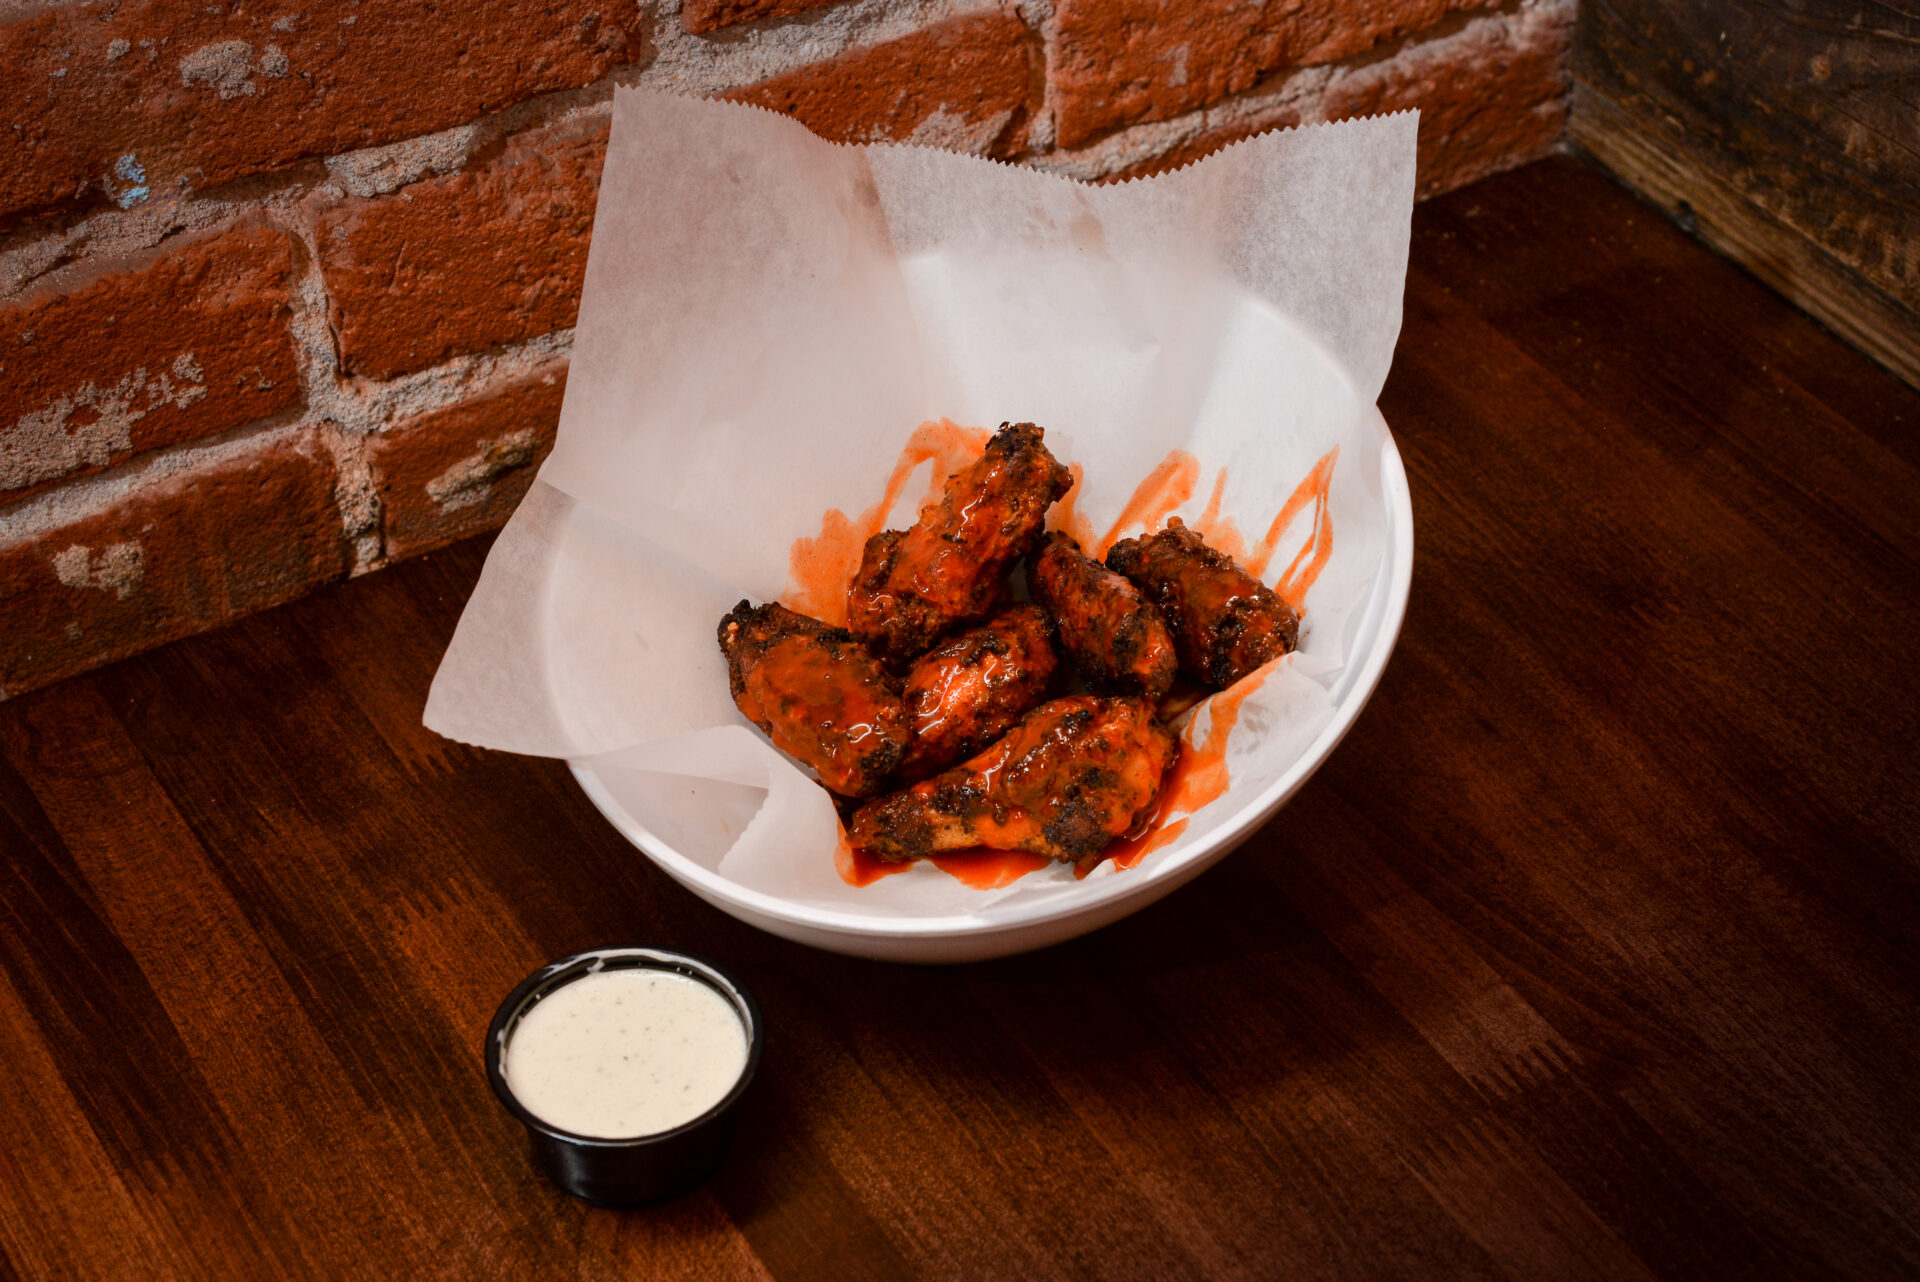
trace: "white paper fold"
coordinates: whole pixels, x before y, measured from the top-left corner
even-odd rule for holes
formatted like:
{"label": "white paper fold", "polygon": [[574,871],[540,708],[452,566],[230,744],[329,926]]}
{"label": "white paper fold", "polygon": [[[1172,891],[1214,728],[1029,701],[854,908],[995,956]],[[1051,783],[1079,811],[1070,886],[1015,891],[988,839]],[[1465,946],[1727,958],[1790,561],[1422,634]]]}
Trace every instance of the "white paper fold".
{"label": "white paper fold", "polygon": [[[1345,625],[1378,568],[1384,519],[1372,408],[1398,336],[1413,187],[1413,113],[1263,135],[1163,177],[1103,187],[921,147],[829,145],[790,120],[758,109],[619,89],[558,441],[532,492],[498,540],[430,692],[426,725],[455,739],[520,752],[596,760],[604,775],[626,777],[657,838],[746,887],[793,900],[904,915],[963,912],[1004,897],[1073,893],[1065,868],[984,893],[925,869],[854,890],[834,872],[835,821],[827,798],[733,709],[714,629],[734,601],[782,596],[793,541],[817,532],[828,508],[857,514],[875,503],[910,432],[933,418],[990,428],[1004,421],[1038,421],[1054,454],[1083,468],[1077,515],[1105,533],[1142,479],[1178,449],[1198,462],[1195,494],[1180,510],[1192,523],[1224,470],[1217,511],[1253,541],[1320,458],[1339,449],[1323,519],[1333,530],[1331,555],[1308,596],[1301,654],[1244,703],[1227,755],[1234,783],[1159,860],[1198,840],[1292,761],[1330,714],[1325,681],[1342,665]],[[1267,576],[1271,583],[1313,527],[1309,511],[1284,532]]]}

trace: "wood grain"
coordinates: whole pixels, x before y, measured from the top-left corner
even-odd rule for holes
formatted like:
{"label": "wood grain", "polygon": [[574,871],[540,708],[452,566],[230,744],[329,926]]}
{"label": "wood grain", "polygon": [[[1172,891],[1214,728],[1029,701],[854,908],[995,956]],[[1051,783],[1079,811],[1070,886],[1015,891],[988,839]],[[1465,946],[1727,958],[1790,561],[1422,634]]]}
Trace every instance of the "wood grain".
{"label": "wood grain", "polygon": [[1818,242],[1750,200],[1742,190],[1685,147],[1675,145],[1627,111],[1583,84],[1572,86],[1568,136],[1573,145],[1714,248],[1727,255],[1907,383],[1920,388],[1920,316],[1837,260]]}
{"label": "wood grain", "polygon": [[1920,74],[1920,16],[1891,3],[1783,0],[1600,0],[1580,7],[1568,136],[1578,147],[1905,380],[1920,387]]}
{"label": "wood grain", "polygon": [[[28,1277],[1150,1278],[1877,1278],[1920,1271],[1920,967],[1912,924],[1920,914],[1920,670],[1920,398],[1594,172],[1560,159],[1484,182],[1417,210],[1403,337],[1383,402],[1411,474],[1420,549],[1407,625],[1382,687],[1340,751],[1258,837],[1194,885],[1096,935],[1031,956],[943,970],[884,966],[809,951],[752,931],[678,890],[599,819],[560,764],[463,748],[419,727],[424,692],[486,550],[470,542],[0,706],[0,1274]],[[695,1195],[639,1213],[590,1210],[547,1185],[483,1082],[479,1041],[496,1002],[529,969],[566,951],[626,939],[696,949],[736,969],[762,1002],[771,1040],[735,1160]]]}

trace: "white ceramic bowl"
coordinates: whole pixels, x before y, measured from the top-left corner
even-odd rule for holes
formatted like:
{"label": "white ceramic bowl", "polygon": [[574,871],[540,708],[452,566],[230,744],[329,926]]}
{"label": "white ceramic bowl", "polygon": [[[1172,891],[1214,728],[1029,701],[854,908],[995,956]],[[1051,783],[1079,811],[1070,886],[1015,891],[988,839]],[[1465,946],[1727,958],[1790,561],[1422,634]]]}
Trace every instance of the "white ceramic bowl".
{"label": "white ceramic bowl", "polygon": [[1200,841],[1159,862],[1149,860],[1127,874],[1088,879],[1068,893],[1030,902],[1010,895],[969,914],[916,917],[836,910],[790,900],[744,887],[681,853],[653,831],[666,825],[641,813],[646,804],[577,759],[569,764],[587,795],[615,827],[667,873],[698,896],[732,916],[787,939],[841,953],[891,961],[933,963],[985,960],[1039,948],[1084,934],[1143,908],[1191,880],[1255,833],[1325,761],[1355,721],[1380,680],[1398,636],[1409,596],[1413,551],[1412,509],[1405,470],[1384,420],[1377,421],[1381,438],[1380,485],[1386,532],[1380,565],[1353,628],[1348,660],[1330,686],[1334,714],[1293,765]]}

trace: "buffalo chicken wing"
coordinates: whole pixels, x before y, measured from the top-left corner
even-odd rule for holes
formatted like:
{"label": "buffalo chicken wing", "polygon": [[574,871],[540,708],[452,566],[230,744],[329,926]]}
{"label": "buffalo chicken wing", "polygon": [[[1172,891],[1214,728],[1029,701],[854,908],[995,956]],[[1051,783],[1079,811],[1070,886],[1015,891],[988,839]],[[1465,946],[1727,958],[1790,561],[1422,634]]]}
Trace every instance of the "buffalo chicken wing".
{"label": "buffalo chicken wing", "polygon": [[1216,689],[1229,686],[1278,655],[1290,652],[1297,642],[1299,616],[1289,604],[1224,553],[1208,546],[1176,516],[1158,534],[1119,542],[1107,553],[1106,566],[1124,575],[1160,608],[1173,630],[1181,666],[1196,680]]}
{"label": "buffalo chicken wing", "polygon": [[775,604],[755,607],[743,599],[721,622],[717,638],[728,663],[730,686],[736,706],[783,750],[814,769],[828,789],[851,798],[877,793],[905,756],[911,736],[909,715],[895,684],[850,634]]}
{"label": "buffalo chicken wing", "polygon": [[886,862],[901,862],[942,852],[979,846],[1029,852],[1068,862],[1096,854],[1151,814],[1164,776],[1179,747],[1174,734],[1155,719],[1152,707],[1142,699],[1069,696],[1035,707],[1010,734],[964,764],[903,791],[867,803],[853,815],[850,842]]}
{"label": "buffalo chicken wing", "polygon": [[897,672],[954,627],[982,619],[1005,591],[1005,572],[1039,538],[1047,509],[1072,484],[1069,472],[1045,448],[1042,429],[1032,424],[1003,425],[974,464],[948,477],[941,499],[924,507],[916,524],[905,532],[885,531],[870,538],[848,596],[849,629]]}
{"label": "buffalo chicken wing", "polygon": [[1167,693],[1179,668],[1174,643],[1160,612],[1127,579],[1085,556],[1072,538],[1055,532],[1028,565],[1027,582],[1035,599],[1055,621],[1062,645],[1089,686],[1100,693],[1137,694],[1156,701]]}
{"label": "buffalo chicken wing", "polygon": [[902,694],[912,720],[913,740],[898,774],[906,783],[921,780],[981,751],[1013,726],[1027,711],[1042,700],[1057,667],[1048,617],[1034,605],[1010,605],[997,612],[988,622],[940,644],[920,658],[907,673]]}

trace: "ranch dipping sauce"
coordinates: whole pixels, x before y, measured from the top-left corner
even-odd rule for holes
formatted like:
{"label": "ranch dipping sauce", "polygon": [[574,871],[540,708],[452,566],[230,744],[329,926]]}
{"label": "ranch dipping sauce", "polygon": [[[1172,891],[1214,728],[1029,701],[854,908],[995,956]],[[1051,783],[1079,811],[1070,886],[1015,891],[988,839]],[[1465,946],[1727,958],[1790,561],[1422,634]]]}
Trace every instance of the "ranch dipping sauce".
{"label": "ranch dipping sauce", "polygon": [[706,983],[671,971],[644,967],[599,970],[565,984],[537,1002],[520,1018],[503,1052],[501,1068],[511,1093],[526,1109],[550,1125],[583,1136],[615,1140],[655,1134],[689,1123],[720,1102],[740,1078],[748,1059],[747,1031],[731,1003]]}

